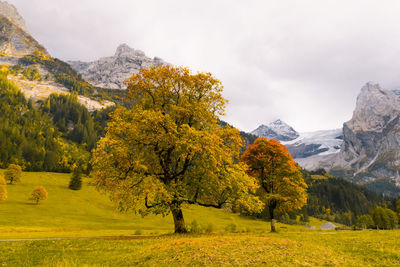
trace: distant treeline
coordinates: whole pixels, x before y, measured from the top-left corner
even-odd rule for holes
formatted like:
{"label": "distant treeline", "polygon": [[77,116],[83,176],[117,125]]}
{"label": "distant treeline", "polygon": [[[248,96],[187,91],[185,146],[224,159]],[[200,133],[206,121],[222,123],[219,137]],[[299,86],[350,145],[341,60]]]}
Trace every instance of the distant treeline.
{"label": "distant treeline", "polygon": [[349,182],[341,178],[337,178],[330,175],[322,169],[313,172],[303,171],[305,179],[309,187],[308,190],[308,200],[307,205],[303,211],[310,215],[324,219],[348,225],[352,225],[356,222],[356,218],[361,215],[368,214],[376,206],[384,204],[395,210],[394,199],[385,198],[363,186]]}
{"label": "distant treeline", "polygon": [[[311,172],[303,170],[304,178],[308,186],[308,198],[307,205],[300,211],[290,213],[283,213],[277,214],[278,219],[285,223],[296,223],[296,219],[299,215],[304,224],[308,221],[308,217],[311,216],[351,226],[356,223],[358,216],[370,213],[375,207],[382,205],[396,211],[395,203],[395,199],[385,198],[370,190],[360,185],[354,184],[343,179],[334,177],[330,175],[323,169]],[[269,220],[268,210],[266,210],[255,216]]]}
{"label": "distant treeline", "polygon": [[104,130],[109,119],[109,115],[116,107],[110,107],[90,113],[87,108],[78,102],[76,93],[69,95],[51,95],[46,100],[35,103],[31,100],[27,100],[18,87],[8,80],[6,74],[0,72],[0,168],[5,168],[11,163],[20,165],[25,171],[45,171],[68,172],[80,164],[83,170],[87,170],[91,151],[95,146],[97,141],[105,134]]}

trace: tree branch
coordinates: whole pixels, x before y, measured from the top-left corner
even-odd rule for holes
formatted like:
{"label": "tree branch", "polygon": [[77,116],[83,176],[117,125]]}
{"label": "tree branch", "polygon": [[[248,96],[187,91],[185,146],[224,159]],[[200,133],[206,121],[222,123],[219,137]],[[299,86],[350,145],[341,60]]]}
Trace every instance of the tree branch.
{"label": "tree branch", "polygon": [[148,197],[146,194],[145,200],[145,204],[146,208],[151,209],[149,208],[154,208],[163,204],[160,203],[156,203],[151,205],[148,204]]}

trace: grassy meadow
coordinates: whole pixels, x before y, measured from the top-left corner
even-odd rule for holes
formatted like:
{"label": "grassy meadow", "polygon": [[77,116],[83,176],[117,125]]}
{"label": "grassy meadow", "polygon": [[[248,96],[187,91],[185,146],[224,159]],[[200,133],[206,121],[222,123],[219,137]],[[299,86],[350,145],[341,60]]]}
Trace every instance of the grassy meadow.
{"label": "grassy meadow", "polygon": [[[148,216],[143,218],[135,214],[122,214],[115,211],[112,204],[105,195],[98,193],[90,183],[90,178],[85,178],[82,190],[74,191],[68,189],[70,174],[44,173],[23,173],[22,182],[16,185],[7,185],[8,199],[0,203],[0,266],[130,266],[134,265],[157,266],[213,265],[286,266],[400,266],[400,230],[386,231],[330,231],[312,230],[300,225],[288,225],[278,224],[278,233],[269,233],[269,223],[234,214],[224,210],[194,206],[187,207],[184,211],[185,220],[189,227],[194,220],[203,228],[211,227],[211,233],[201,234],[173,235],[173,222],[171,216]],[[48,199],[37,205],[27,199],[36,185],[43,185],[49,193]],[[312,218],[310,224],[317,227],[326,222]],[[46,239],[36,240],[11,241],[14,239]]]}

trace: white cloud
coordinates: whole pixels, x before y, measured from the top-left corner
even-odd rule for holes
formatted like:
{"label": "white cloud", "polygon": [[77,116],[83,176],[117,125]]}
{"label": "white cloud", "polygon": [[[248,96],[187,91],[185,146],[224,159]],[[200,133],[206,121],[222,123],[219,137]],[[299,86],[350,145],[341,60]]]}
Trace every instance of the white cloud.
{"label": "white cloud", "polygon": [[369,80],[376,80],[389,89],[400,86],[400,60],[400,17],[398,13],[400,1],[295,1],[183,1],[142,1],[120,0],[106,1],[84,0],[10,0],[19,10],[32,34],[55,56],[64,59],[90,60],[113,54],[117,44],[124,42],[153,56],[159,56],[174,64],[188,66],[195,70],[210,71],[223,82],[225,88],[224,95],[229,99],[226,120],[244,130],[249,131],[276,118],[281,118],[299,131],[305,131],[341,127],[342,123],[351,118],[357,95],[362,85]]}

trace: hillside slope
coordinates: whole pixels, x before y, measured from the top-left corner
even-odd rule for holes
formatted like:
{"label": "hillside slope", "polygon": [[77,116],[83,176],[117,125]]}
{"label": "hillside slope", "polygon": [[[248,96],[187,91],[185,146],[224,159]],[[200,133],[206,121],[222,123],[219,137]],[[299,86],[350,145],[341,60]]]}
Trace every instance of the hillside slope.
{"label": "hillside slope", "polygon": [[[100,230],[109,231],[127,231],[132,235],[136,230],[140,230],[147,234],[156,232],[161,233],[172,233],[174,229],[173,220],[171,214],[165,217],[161,216],[150,215],[143,218],[139,214],[129,213],[120,213],[116,211],[107,196],[98,192],[93,185],[90,185],[90,178],[85,178],[82,189],[78,191],[67,189],[71,174],[66,174],[42,172],[34,173],[24,171],[21,184],[13,185],[7,185],[8,197],[7,201],[0,201],[0,214],[7,214],[7,216],[0,216],[0,231],[3,227],[2,236],[6,235],[10,228],[19,228],[23,231],[28,228],[40,229],[45,232],[54,229],[61,229],[57,232],[61,232],[78,231]],[[184,211],[185,220],[189,227],[192,221],[196,220],[200,225],[205,226],[212,223],[215,231],[224,231],[229,224],[235,224],[238,230],[248,228],[257,231],[267,231],[269,226],[267,222],[244,217],[225,210],[195,206],[189,206]],[[44,201],[37,206],[27,199],[36,185],[43,185],[47,190],[49,195],[48,200]],[[5,171],[0,169],[0,175]]]}

